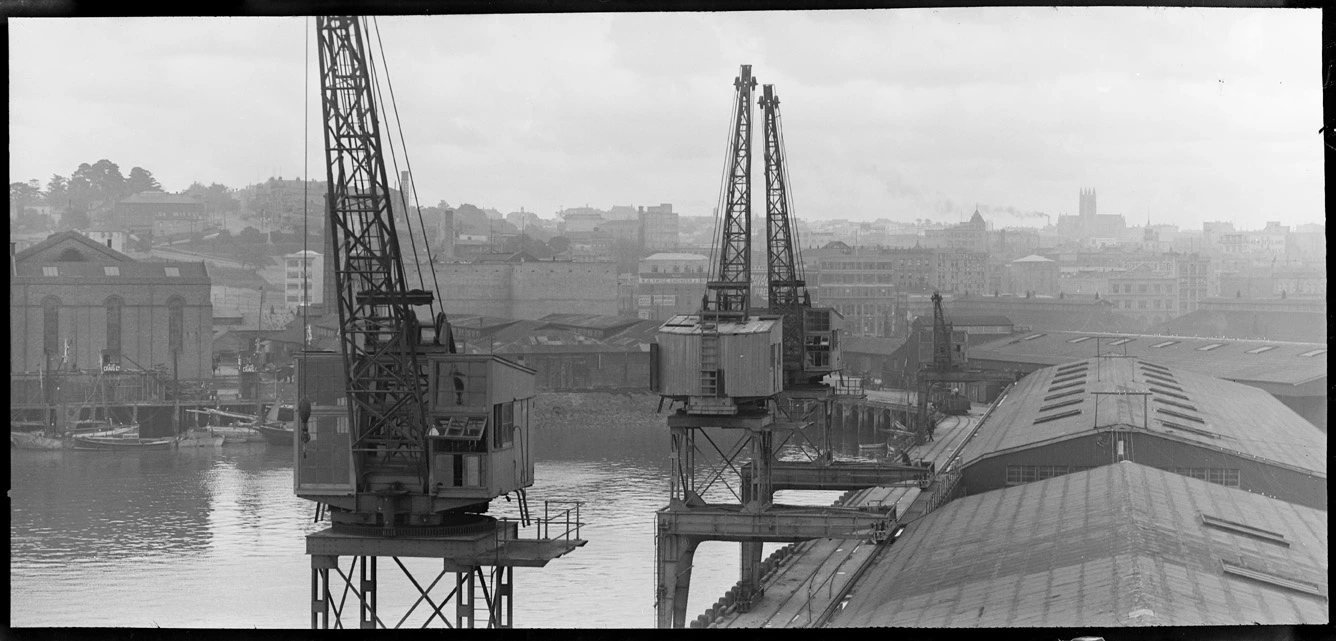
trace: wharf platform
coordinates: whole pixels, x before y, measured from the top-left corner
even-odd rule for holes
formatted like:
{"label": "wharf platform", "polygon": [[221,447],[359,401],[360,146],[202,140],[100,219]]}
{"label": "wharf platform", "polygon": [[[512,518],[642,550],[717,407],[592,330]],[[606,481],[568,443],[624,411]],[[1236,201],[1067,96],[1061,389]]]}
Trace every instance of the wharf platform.
{"label": "wharf platform", "polygon": [[[730,628],[782,628],[819,626],[834,610],[879,547],[869,540],[837,539],[818,539],[791,544],[770,557],[770,571],[762,580],[763,594],[747,612],[741,612],[725,597],[721,605],[695,620],[691,627]],[[836,504],[850,507],[868,507],[878,505],[895,505],[900,520],[891,526],[893,532],[899,523],[922,514],[931,509],[936,488],[922,489],[915,483],[848,491]],[[911,458],[933,462],[940,473],[959,451],[989,406],[974,404],[967,415],[946,417],[937,427],[934,440],[910,449]]]}

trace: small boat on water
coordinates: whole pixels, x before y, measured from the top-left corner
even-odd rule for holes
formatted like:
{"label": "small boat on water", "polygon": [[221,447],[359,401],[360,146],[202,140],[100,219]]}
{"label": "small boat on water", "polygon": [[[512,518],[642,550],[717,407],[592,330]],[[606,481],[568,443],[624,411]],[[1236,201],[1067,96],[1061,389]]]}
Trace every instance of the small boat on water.
{"label": "small boat on water", "polygon": [[137,431],[133,433],[95,436],[79,435],[72,437],[72,450],[119,450],[126,451],[149,450],[169,450],[177,447],[177,438],[141,438]]}
{"label": "small boat on water", "polygon": [[54,434],[45,430],[27,431],[11,431],[11,447],[30,450],[53,450],[68,449],[72,447],[76,436],[88,436],[101,437],[131,435],[138,436],[138,425],[117,427],[105,427],[99,431],[85,431],[81,433]]}
{"label": "small boat on water", "polygon": [[11,447],[19,449],[36,450],[58,450],[67,448],[70,442],[66,439],[49,436],[43,431],[13,431],[10,436]]}
{"label": "small boat on water", "polygon": [[186,431],[177,438],[177,446],[184,449],[197,448],[208,448],[221,447],[225,441],[225,437],[221,434],[217,434],[208,429],[197,429]]}
{"label": "small boat on water", "polygon": [[294,442],[294,430],[285,426],[270,424],[256,424],[254,427],[263,437],[269,444],[293,446]]}
{"label": "small boat on water", "polygon": [[[219,419],[234,419],[242,422],[234,425],[211,426],[207,428],[214,433],[224,436],[224,444],[232,444],[248,442],[270,442],[268,438],[256,426],[264,422],[261,418],[255,415],[228,411],[215,408],[208,408],[201,410],[186,410],[192,413],[208,416]],[[271,427],[278,427],[278,425],[271,425]]]}

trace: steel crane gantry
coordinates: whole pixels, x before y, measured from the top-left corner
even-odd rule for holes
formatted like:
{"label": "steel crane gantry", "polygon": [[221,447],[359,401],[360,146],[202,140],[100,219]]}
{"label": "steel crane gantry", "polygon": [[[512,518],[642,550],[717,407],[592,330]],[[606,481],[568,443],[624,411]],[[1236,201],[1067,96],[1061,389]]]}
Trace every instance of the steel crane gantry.
{"label": "steel crane gantry", "polygon": [[[828,423],[830,389],[818,386],[792,398],[781,398],[791,380],[799,388],[820,368],[803,368],[805,355],[837,347],[829,309],[816,314],[826,322],[805,327],[803,314],[813,312],[804,295],[800,269],[794,255],[777,110],[772,88],[766,85],[767,231],[771,301],[781,301],[780,310],[750,310],[751,93],[757,82],[745,64],[734,82],[735,94],[718,250],[700,314],[675,316],[663,325],[651,350],[651,389],[681,405],[666,421],[671,433],[669,505],[657,512],[655,607],[658,627],[683,627],[695,548],[705,539],[740,542],[742,574],[736,602],[745,610],[762,597],[761,554],[763,542],[806,540],[816,538],[878,538],[895,518],[893,506],[881,511],[775,505],[771,469],[777,449],[812,424],[811,418]],[[727,489],[738,503],[721,502],[720,487]],[[720,430],[719,441],[708,430]]]}
{"label": "steel crane gantry", "polygon": [[[416,307],[435,311],[433,292],[410,285],[396,228],[381,143],[382,133],[367,28],[357,16],[316,17],[327,185],[326,219],[340,333],[339,352],[301,352],[296,358],[299,401],[294,438],[296,495],[317,503],[317,522],[326,514],[331,527],[306,537],[312,568],[311,627],[344,627],[344,600],[335,601],[330,572],[344,581],[343,595],[354,594],[360,627],[390,627],[377,609],[377,558],[390,557],[433,609],[423,626],[437,618],[450,627],[510,627],[513,566],[540,567],[580,546],[578,506],[553,518],[574,526],[553,536],[550,524],[530,517],[524,490],[533,484],[534,459],[529,447],[529,413],[535,371],[496,356],[456,354],[446,314],[428,311],[429,328],[419,322]],[[435,580],[424,590],[400,557],[433,558],[443,563]],[[514,493],[520,501],[519,519],[498,519],[484,515],[493,499]],[[456,575],[452,591],[434,601],[430,592],[448,572]],[[535,537],[521,538],[520,531],[538,520]],[[339,556],[354,557],[346,574],[339,564]],[[453,625],[442,609],[453,601]],[[394,627],[407,621],[416,603]],[[487,610],[480,622],[477,609]]]}

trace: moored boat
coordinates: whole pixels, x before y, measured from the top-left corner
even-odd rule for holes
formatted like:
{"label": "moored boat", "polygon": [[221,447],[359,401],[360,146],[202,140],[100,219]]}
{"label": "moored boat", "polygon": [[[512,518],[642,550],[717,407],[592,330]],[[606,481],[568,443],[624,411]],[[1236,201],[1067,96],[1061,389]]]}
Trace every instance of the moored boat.
{"label": "moored boat", "polygon": [[43,450],[54,450],[65,449],[68,445],[67,439],[49,436],[44,431],[16,431],[11,433],[10,438],[12,447],[20,449]]}
{"label": "moored boat", "polygon": [[210,430],[206,429],[200,429],[196,430],[190,430],[180,435],[177,440],[179,448],[206,448],[221,447],[225,441],[224,435],[214,433]]}
{"label": "moored boat", "polygon": [[283,426],[271,424],[256,424],[254,427],[264,438],[268,443],[276,445],[286,445],[290,446],[294,444],[294,430]]}
{"label": "moored boat", "polygon": [[224,443],[229,445],[233,444],[249,442],[262,442],[266,440],[259,432],[249,425],[239,425],[237,426],[219,426],[210,428],[213,433],[224,437]]}
{"label": "moored boat", "polygon": [[95,436],[77,435],[72,437],[72,449],[79,450],[164,450],[173,449],[177,444],[177,440],[173,438],[141,438],[137,432],[130,434],[124,434],[101,436]]}
{"label": "moored boat", "polygon": [[114,427],[103,426],[100,431],[68,432],[64,434],[55,434],[46,430],[30,431],[17,431],[11,432],[11,446],[18,449],[41,450],[53,450],[68,449],[73,446],[74,437],[79,436],[105,437],[138,436],[138,425]]}

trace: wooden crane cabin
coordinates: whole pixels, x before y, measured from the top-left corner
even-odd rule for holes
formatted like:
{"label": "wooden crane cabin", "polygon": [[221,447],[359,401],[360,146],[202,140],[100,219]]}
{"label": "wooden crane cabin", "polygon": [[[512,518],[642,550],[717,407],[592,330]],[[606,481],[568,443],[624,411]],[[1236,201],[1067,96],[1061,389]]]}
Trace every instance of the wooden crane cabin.
{"label": "wooden crane cabin", "polygon": [[[421,499],[432,512],[470,507],[533,485],[534,462],[530,445],[530,408],[535,391],[533,370],[494,355],[451,354],[443,352],[418,355],[427,375],[425,437],[428,461],[427,495]],[[353,438],[348,427],[348,413],[342,357],[338,352],[304,352],[295,358],[299,393],[311,400],[311,416],[306,434],[294,423],[296,454],[295,489],[301,497],[343,507],[354,507],[358,493]],[[362,458],[363,493],[401,474],[405,490],[418,483],[417,472],[379,463],[383,459],[372,452]]]}
{"label": "wooden crane cabin", "polygon": [[726,414],[736,413],[736,401],[769,398],[783,390],[782,345],[782,325],[779,319],[750,319],[742,322],[724,321],[702,323],[699,315],[678,315],[668,320],[660,329],[651,352],[651,389],[664,397],[685,401],[687,413]]}

